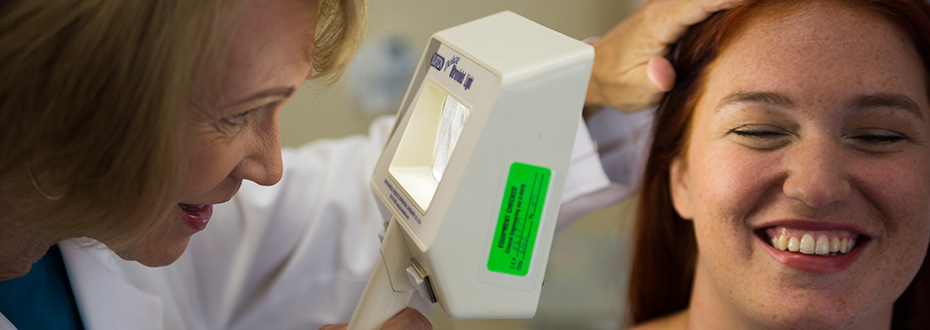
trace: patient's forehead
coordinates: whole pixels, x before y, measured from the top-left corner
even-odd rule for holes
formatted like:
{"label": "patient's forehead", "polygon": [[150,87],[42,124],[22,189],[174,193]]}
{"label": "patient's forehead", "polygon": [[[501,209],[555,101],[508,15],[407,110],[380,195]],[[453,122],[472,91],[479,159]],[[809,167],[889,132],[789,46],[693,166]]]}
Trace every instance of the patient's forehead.
{"label": "patient's forehead", "polygon": [[874,93],[887,92],[904,93],[915,99],[923,109],[927,109],[926,74],[917,52],[905,33],[884,18],[860,8],[854,8],[835,2],[814,2],[799,6],[793,6],[788,11],[769,15],[759,15],[748,21],[743,30],[725,48],[709,70],[702,100],[718,99],[738,90],[783,93],[817,103],[835,101],[852,93]]}

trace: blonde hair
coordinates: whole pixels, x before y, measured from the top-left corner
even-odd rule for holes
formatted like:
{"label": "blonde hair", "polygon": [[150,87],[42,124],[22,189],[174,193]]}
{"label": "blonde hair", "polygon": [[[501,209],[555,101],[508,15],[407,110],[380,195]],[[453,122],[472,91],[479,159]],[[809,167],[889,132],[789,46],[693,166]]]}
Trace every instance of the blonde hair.
{"label": "blonde hair", "polygon": [[319,78],[331,83],[340,77],[354,57],[356,51],[362,41],[367,28],[367,0],[320,0],[318,20],[315,41],[315,48],[310,79]]}
{"label": "blonde hair", "polygon": [[[181,132],[199,85],[214,83],[228,48],[231,28],[243,1],[201,1],[175,0],[141,1],[83,0],[32,1],[25,0],[0,3],[0,105],[0,203],[14,209],[13,216],[0,214],[0,224],[7,222],[29,232],[59,238],[90,236],[116,250],[152,233],[174,208],[182,163]],[[310,79],[336,80],[349,64],[367,26],[367,0],[321,0]]]}

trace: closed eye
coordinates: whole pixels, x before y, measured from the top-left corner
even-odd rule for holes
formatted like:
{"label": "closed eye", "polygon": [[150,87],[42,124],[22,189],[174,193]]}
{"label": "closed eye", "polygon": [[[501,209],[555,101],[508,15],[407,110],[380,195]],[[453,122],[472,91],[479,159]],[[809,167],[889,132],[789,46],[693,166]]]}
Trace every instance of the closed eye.
{"label": "closed eye", "polygon": [[905,137],[898,135],[862,135],[858,136],[854,136],[850,138],[855,139],[867,143],[882,144],[887,144],[896,142],[901,141],[905,139]]}
{"label": "closed eye", "polygon": [[776,126],[766,125],[757,125],[745,125],[732,129],[727,133],[735,136],[733,138],[736,142],[751,148],[764,151],[775,150],[790,143],[792,135],[787,131]]}
{"label": "closed eye", "polygon": [[267,104],[262,106],[255,108],[227,117],[223,119],[224,123],[232,127],[240,127],[248,124],[252,114],[258,111],[265,109],[268,105]]}
{"label": "closed eye", "polygon": [[881,154],[895,152],[901,150],[904,142],[912,140],[907,136],[892,130],[872,128],[858,130],[844,137],[848,140],[853,148],[871,154]]}
{"label": "closed eye", "polygon": [[731,133],[738,135],[747,137],[764,138],[780,137],[785,135],[785,133],[775,131],[767,130],[742,130],[736,129],[738,130],[732,130]]}

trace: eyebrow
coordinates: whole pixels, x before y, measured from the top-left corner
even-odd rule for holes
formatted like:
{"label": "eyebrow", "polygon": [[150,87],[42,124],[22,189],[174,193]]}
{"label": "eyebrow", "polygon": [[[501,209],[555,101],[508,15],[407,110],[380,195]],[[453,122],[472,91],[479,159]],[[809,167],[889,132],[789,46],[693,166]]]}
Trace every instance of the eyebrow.
{"label": "eyebrow", "polygon": [[260,91],[240,100],[231,103],[227,106],[231,107],[259,100],[276,96],[279,96],[283,98],[288,98],[294,93],[295,89],[294,87],[281,86],[270,88]]}
{"label": "eyebrow", "polygon": [[[848,103],[847,107],[858,110],[863,110],[875,108],[895,108],[904,110],[917,116],[918,118],[923,119],[924,115],[922,111],[915,101],[905,95],[888,93],[859,95]],[[730,104],[746,102],[759,103],[774,106],[788,108],[794,107],[794,103],[788,97],[776,93],[766,92],[737,92],[729,95],[722,99],[714,111]]]}
{"label": "eyebrow", "polygon": [[766,92],[737,92],[728,95],[722,99],[720,103],[717,106],[715,110],[718,110],[723,107],[730,104],[747,102],[756,103],[760,103],[773,106],[788,108],[793,107],[794,103],[787,97],[776,93]]}
{"label": "eyebrow", "polygon": [[923,112],[917,104],[910,98],[906,96],[898,94],[888,94],[882,93],[878,94],[862,95],[852,100],[848,105],[851,108],[861,110],[873,108],[880,108],[884,107],[889,108],[895,108],[904,110],[914,114],[921,119],[924,117]]}

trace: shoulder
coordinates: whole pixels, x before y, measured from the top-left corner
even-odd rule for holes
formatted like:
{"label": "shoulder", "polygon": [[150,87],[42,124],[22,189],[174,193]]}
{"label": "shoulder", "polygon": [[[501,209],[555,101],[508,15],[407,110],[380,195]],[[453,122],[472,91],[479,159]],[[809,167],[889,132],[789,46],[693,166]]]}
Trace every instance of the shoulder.
{"label": "shoulder", "polygon": [[687,316],[689,311],[685,310],[680,312],[649,321],[631,328],[628,330],[654,330],[687,329]]}

